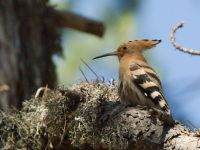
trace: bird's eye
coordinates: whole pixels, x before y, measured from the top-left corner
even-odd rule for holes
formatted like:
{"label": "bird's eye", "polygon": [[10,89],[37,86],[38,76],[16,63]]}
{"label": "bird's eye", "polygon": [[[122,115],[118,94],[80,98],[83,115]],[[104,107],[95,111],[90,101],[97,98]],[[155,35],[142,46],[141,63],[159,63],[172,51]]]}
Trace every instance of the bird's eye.
{"label": "bird's eye", "polygon": [[125,46],[121,49],[126,50],[128,48]]}

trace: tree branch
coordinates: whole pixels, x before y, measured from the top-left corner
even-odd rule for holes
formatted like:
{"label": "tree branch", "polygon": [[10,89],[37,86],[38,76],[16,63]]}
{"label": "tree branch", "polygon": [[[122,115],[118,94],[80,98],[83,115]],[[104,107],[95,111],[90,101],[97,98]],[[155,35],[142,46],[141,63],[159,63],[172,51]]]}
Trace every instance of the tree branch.
{"label": "tree branch", "polygon": [[113,118],[108,120],[105,122],[101,122],[100,118],[104,116],[120,105],[119,101],[117,101],[118,96],[116,86],[110,85],[100,82],[91,83],[83,82],[82,83],[75,85],[69,90],[61,90],[49,91],[43,97],[33,98],[29,101],[25,102],[22,111],[11,114],[0,113],[0,149],[10,148],[10,149],[17,146],[22,149],[28,147],[34,149],[46,148],[49,149],[98,149],[111,149],[120,150],[124,149],[145,150],[157,150],[164,149],[169,150],[173,149],[177,150],[180,149],[184,150],[189,149],[200,149],[199,137],[195,137],[195,134],[183,125],[178,122],[176,122],[174,126],[169,126],[153,115],[151,115],[150,110],[139,107],[130,107],[125,109]]}
{"label": "tree branch", "polygon": [[51,9],[53,10],[51,10],[55,17],[55,22],[61,27],[65,27],[70,28],[84,32],[90,33],[96,35],[100,37],[102,37],[105,31],[105,28],[102,22],[96,21],[82,16],[68,11],[62,11]]}
{"label": "tree branch", "polygon": [[174,36],[175,33],[178,29],[183,27],[184,23],[185,22],[180,22],[182,23],[178,23],[172,30],[170,34],[170,38],[172,43],[175,48],[185,53],[187,53],[193,55],[200,55],[200,51],[198,50],[189,49],[182,46],[176,42],[175,35]]}

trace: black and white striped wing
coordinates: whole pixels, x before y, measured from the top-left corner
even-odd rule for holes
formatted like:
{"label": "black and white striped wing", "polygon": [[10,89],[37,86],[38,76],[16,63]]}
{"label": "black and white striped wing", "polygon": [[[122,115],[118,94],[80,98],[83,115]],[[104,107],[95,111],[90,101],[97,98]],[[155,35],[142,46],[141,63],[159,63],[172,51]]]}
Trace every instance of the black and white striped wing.
{"label": "black and white striped wing", "polygon": [[168,114],[170,114],[170,111],[167,102],[162,93],[162,91],[161,86],[156,83],[159,83],[154,81],[156,80],[152,78],[150,74],[147,74],[149,73],[145,71],[145,68],[137,64],[132,64],[130,68],[132,79],[132,81],[144,95],[144,96],[149,98],[155,105],[156,106],[160,108],[160,109]]}

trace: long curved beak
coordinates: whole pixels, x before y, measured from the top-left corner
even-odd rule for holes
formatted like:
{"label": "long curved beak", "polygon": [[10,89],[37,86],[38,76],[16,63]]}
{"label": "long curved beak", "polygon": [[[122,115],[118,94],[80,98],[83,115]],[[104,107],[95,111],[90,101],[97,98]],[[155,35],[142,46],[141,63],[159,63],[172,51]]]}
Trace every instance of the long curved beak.
{"label": "long curved beak", "polygon": [[113,56],[117,55],[117,52],[110,52],[112,53],[108,53],[92,58],[95,59],[96,59],[109,56]]}

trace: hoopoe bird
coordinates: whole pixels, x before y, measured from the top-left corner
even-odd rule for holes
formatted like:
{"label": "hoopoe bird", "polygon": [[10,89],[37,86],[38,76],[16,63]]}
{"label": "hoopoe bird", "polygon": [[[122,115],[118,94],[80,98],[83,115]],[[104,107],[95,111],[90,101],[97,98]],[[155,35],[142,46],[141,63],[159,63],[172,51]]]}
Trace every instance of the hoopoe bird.
{"label": "hoopoe bird", "polygon": [[150,40],[145,39],[141,40],[138,40],[130,41],[119,46],[115,52],[113,52],[98,56],[92,59],[96,59],[108,56],[118,56],[119,62],[119,86],[118,91],[122,104],[130,106],[137,106],[135,105],[146,106],[156,108],[160,110],[166,114],[170,116],[170,110],[166,100],[163,94],[161,83],[160,79],[159,78],[153,68],[150,67],[147,62],[143,55],[144,50],[150,49],[154,47],[162,41],[160,40]]}

